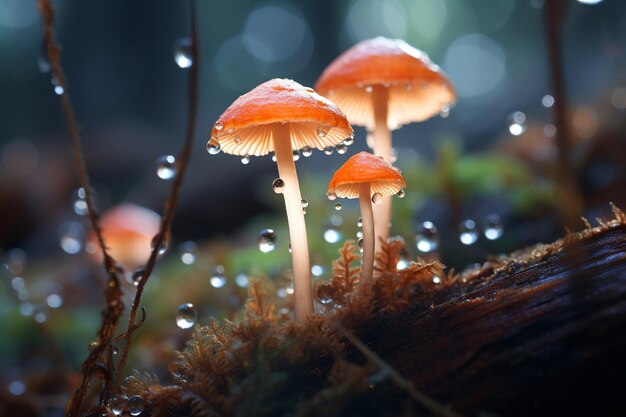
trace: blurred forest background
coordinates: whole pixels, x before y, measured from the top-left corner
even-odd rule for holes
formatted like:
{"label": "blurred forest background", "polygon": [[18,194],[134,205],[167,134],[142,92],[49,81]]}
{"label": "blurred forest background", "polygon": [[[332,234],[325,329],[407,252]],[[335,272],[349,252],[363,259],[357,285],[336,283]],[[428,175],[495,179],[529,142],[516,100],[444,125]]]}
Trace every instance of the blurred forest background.
{"label": "blurred forest background", "polygon": [[[176,305],[193,301],[202,323],[210,317],[234,317],[244,298],[249,275],[268,276],[277,281],[277,296],[288,300],[291,293],[283,270],[289,266],[288,241],[282,199],[270,190],[277,171],[270,157],[252,158],[248,165],[229,155],[208,155],[205,147],[212,124],[235,98],[270,78],[287,77],[311,87],[331,60],[356,42],[380,35],[404,40],[425,52],[446,71],[459,96],[449,116],[405,126],[393,134],[400,167],[407,178],[407,196],[395,202],[394,233],[407,241],[407,261],[415,256],[440,256],[444,263],[459,270],[493,255],[564,235],[556,210],[554,168],[557,152],[543,0],[492,0],[472,3],[459,0],[245,1],[198,1],[199,109],[195,143],[167,253],[160,262],[144,302],[149,316],[133,351],[133,367],[164,370],[173,349],[180,348],[190,333],[175,326]],[[49,346],[56,346],[63,363],[77,371],[100,320],[104,272],[86,250],[89,226],[75,206],[78,185],[70,155],[69,137],[43,52],[41,20],[34,0],[0,0],[0,245],[3,265],[0,292],[0,377],[9,395],[19,397],[38,390],[36,375],[59,364]],[[81,125],[87,162],[100,212],[126,201],[160,212],[172,183],[157,176],[157,158],[177,153],[181,147],[187,113],[186,87],[187,71],[174,60],[174,44],[189,33],[187,2],[117,0],[86,2],[56,0],[57,26],[71,99]],[[609,215],[608,201],[626,207],[626,1],[569,1],[562,30],[562,54],[575,179],[583,196],[588,218]],[[328,277],[330,262],[345,239],[356,239],[357,203],[346,202],[340,212],[323,196],[332,173],[351,155],[366,148],[364,129],[355,128],[356,140],[345,155],[316,152],[296,163],[309,205],[307,216],[315,277]],[[257,236],[265,227],[276,230],[277,248],[267,254],[259,251]],[[50,403],[48,415],[57,415],[65,404],[63,396]]]}

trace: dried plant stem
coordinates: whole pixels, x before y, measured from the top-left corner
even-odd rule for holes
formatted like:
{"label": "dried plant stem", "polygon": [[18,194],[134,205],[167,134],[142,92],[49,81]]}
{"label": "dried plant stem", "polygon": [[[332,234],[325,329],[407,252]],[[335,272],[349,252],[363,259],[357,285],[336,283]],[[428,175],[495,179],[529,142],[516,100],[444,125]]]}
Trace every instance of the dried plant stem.
{"label": "dried plant stem", "polygon": [[368,285],[372,279],[375,249],[375,238],[374,221],[372,208],[371,191],[370,183],[364,183],[359,186],[359,200],[363,234],[363,247],[362,270],[360,280],[362,285]]}
{"label": "dried plant stem", "polygon": [[[392,164],[392,142],[391,133],[388,126],[388,101],[389,95],[388,88],[381,85],[372,86],[372,96],[375,122],[374,137],[374,154],[381,157],[390,164]],[[380,251],[380,239],[387,240],[389,233],[389,225],[391,220],[392,202],[391,198],[384,197],[381,204],[374,206],[374,218],[376,235],[375,250],[376,252]]]}
{"label": "dried plant stem", "polygon": [[348,339],[364,356],[387,374],[390,380],[400,388],[404,390],[417,402],[436,416],[445,417],[461,417],[461,415],[447,408],[425,394],[415,388],[411,382],[405,378],[390,365],[370,349],[354,335],[340,324],[336,322],[333,324],[341,331],[342,335]]}
{"label": "dried plant stem", "polygon": [[[107,306],[103,313],[103,320],[98,332],[98,342],[82,365],[83,377],[81,384],[68,403],[67,414],[71,416],[75,416],[86,393],[97,362],[110,344],[124,307],[121,301],[122,292],[117,274],[119,269],[114,259],[108,254],[107,249],[99,222],[99,216],[95,209],[92,191],[82,148],[79,127],[73,109],[61,61],[61,54],[54,27],[55,17],[55,12],[48,0],[38,0],[38,5],[43,23],[45,49],[51,68],[52,74],[56,80],[57,86],[63,89],[60,99],[61,105],[71,137],[71,145],[75,168],[77,172],[79,182],[85,193],[85,199],[88,210],[88,217],[97,239],[99,246],[103,253],[104,264],[108,277],[108,281],[105,295]],[[105,389],[108,389],[109,378],[105,378]]]}
{"label": "dried plant stem", "polygon": [[566,95],[563,76],[561,42],[560,41],[562,24],[564,20],[567,4],[564,0],[552,0],[547,2],[544,7],[550,66],[550,71],[553,85],[555,102],[553,107],[554,113],[554,121],[556,128],[556,141],[558,149],[558,159],[557,174],[559,214],[564,226],[574,230],[578,226],[578,222],[583,213],[583,200],[576,181],[571,159],[571,141],[569,125],[567,119],[567,110]]}
{"label": "dried plant stem", "polygon": [[310,264],[306,226],[301,201],[301,194],[292,152],[289,123],[276,123],[273,127],[273,140],[279,175],[285,184],[283,194],[287,215],[291,244],[293,273],[294,279],[295,317],[296,323],[302,323],[313,311],[313,304],[310,273]]}
{"label": "dried plant stem", "polygon": [[195,128],[197,111],[198,70],[199,64],[195,4],[195,0],[189,0],[190,6],[190,34],[191,42],[190,51],[193,65],[189,68],[188,89],[188,114],[185,139],[182,149],[177,158],[178,164],[178,172],[173,182],[170,196],[165,203],[159,232],[154,238],[152,251],[143,272],[131,307],[127,330],[124,335],[124,341],[114,380],[113,386],[117,389],[121,381],[131,345],[131,337],[137,327],[135,322],[145,286],[154,268],[161,248],[168,235],[178,201],[181,188],[187,168],[191,152]]}

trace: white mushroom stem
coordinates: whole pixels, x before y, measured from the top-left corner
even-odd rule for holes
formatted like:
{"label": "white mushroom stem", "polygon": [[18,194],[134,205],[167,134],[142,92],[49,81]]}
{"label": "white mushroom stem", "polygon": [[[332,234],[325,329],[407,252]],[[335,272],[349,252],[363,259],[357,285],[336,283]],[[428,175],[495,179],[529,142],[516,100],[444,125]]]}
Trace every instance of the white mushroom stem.
{"label": "white mushroom stem", "polygon": [[375,241],[374,219],[372,210],[371,189],[369,183],[363,183],[359,185],[359,201],[362,221],[363,243],[363,252],[361,278],[361,285],[369,285],[371,282],[373,273]]}
{"label": "white mushroom stem", "polygon": [[[381,85],[377,85],[373,87],[372,95],[375,121],[374,138],[374,154],[381,157],[390,164],[392,164],[392,142],[391,133],[388,127],[388,106],[389,92],[388,88]],[[389,234],[389,225],[391,221],[392,207],[392,201],[391,197],[384,197],[381,203],[374,206],[374,218],[376,235],[375,248],[376,252],[380,251],[380,240],[386,241]]]}
{"label": "white mushroom stem", "polygon": [[294,279],[295,317],[296,322],[302,323],[308,315],[313,314],[313,304],[310,274],[310,265],[306,227],[304,217],[301,194],[296,170],[293,158],[293,151],[291,146],[290,127],[288,123],[276,123],[273,127],[273,141],[277,165],[280,178],[285,182],[283,194],[286,208],[291,245],[292,265]]}

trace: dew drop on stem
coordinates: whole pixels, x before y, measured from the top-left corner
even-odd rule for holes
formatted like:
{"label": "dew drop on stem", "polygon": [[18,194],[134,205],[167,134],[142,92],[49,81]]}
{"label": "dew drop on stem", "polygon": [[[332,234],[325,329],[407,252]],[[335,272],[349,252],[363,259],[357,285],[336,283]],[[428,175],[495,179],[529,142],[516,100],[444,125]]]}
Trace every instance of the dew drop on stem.
{"label": "dew drop on stem", "polygon": [[193,64],[193,58],[191,49],[192,43],[192,39],[188,37],[184,37],[179,39],[174,43],[173,52],[175,62],[179,68],[190,68]]}
{"label": "dew drop on stem", "polygon": [[176,319],[176,323],[178,327],[182,329],[186,329],[191,328],[195,324],[197,316],[196,310],[192,303],[186,303],[179,306],[177,310]]}

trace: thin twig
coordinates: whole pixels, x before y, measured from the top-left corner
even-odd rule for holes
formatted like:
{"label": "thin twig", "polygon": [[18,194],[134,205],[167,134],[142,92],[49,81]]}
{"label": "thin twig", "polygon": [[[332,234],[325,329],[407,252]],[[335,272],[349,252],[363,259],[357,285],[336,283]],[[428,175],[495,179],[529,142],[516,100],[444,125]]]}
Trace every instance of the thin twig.
{"label": "thin twig", "polygon": [[[54,27],[55,19],[55,12],[48,0],[38,0],[38,5],[43,23],[45,49],[57,86],[63,89],[60,99],[61,105],[71,138],[71,146],[74,163],[79,182],[85,193],[85,199],[88,210],[88,217],[104,256],[104,264],[108,277],[107,287],[105,291],[106,307],[103,313],[103,320],[98,332],[98,343],[82,364],[83,378],[81,384],[68,403],[67,414],[75,417],[86,393],[91,379],[93,366],[110,344],[112,337],[124,308],[121,298],[122,293],[118,276],[119,268],[114,260],[108,253],[101,228],[99,224],[99,216],[95,209],[93,195],[80,138],[79,126],[75,116],[69,95],[69,91],[61,61],[61,54]],[[107,381],[104,386],[109,386]]]}
{"label": "thin twig", "polygon": [[124,345],[121,352],[113,387],[119,387],[126,363],[137,312],[139,307],[144,288],[154,268],[161,247],[169,232],[179,197],[181,187],[187,167],[192,148],[197,110],[197,87],[198,71],[197,34],[195,18],[195,5],[194,0],[190,0],[191,40],[190,52],[193,65],[189,68],[188,89],[188,118],[184,145],[177,159],[178,163],[178,172],[174,180],[170,197],[165,203],[159,232],[153,240],[153,248],[141,278],[131,307],[128,325],[128,329],[124,338]]}
{"label": "thin twig", "polygon": [[402,376],[402,375],[370,349],[354,335],[337,322],[332,323],[363,355],[387,374],[392,382],[405,391],[417,402],[436,416],[447,417],[461,417],[463,416],[447,408],[425,394],[415,388],[413,384]]}

